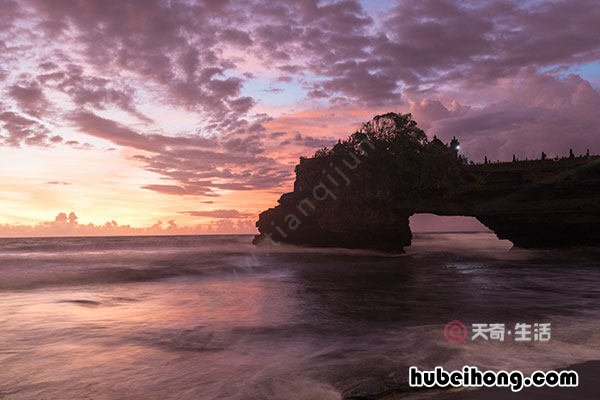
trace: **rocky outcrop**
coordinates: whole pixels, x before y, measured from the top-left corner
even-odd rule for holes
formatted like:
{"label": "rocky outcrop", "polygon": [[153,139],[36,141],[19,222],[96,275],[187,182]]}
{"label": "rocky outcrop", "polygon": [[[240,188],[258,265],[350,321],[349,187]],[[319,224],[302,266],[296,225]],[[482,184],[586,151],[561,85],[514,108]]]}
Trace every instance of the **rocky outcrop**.
{"label": "rocky outcrop", "polygon": [[253,242],[270,241],[315,246],[329,246],[400,251],[412,242],[408,218],[415,213],[474,216],[496,233],[501,238],[511,240],[515,245],[523,247],[550,247],[600,243],[600,157],[589,157],[504,163],[469,165],[457,154],[458,141],[448,146],[435,138],[430,141],[409,115],[390,113],[376,117],[344,141],[329,149],[321,149],[311,158],[302,158],[296,168],[294,192],[282,195],[278,205],[260,214],[257,224],[260,233]]}
{"label": "rocky outcrop", "polygon": [[456,210],[476,217],[500,238],[510,240],[515,246],[527,248],[542,247],[547,248],[586,245],[600,245],[600,157],[580,157],[553,161],[545,160],[466,167],[481,178],[484,183],[479,192],[470,193],[479,197],[478,202],[463,210]]}

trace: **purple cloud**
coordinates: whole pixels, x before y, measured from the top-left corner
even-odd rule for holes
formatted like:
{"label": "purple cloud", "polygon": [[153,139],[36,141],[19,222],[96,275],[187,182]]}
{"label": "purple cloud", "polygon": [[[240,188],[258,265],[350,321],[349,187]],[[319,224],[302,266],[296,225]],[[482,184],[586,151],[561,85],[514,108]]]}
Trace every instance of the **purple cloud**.
{"label": "purple cloud", "polygon": [[154,134],[142,134],[111,120],[86,112],[79,112],[71,115],[70,119],[79,129],[88,134],[111,142],[118,145],[151,152],[152,156],[138,155],[137,159],[146,163],[146,169],[170,179],[177,184],[145,184],[144,188],[167,194],[182,195],[215,195],[215,190],[250,190],[276,187],[290,178],[290,173],[285,166],[270,158],[261,155],[260,137],[227,135],[219,139],[213,139],[200,136],[170,136]]}
{"label": "purple cloud", "polygon": [[547,74],[527,73],[512,80],[504,89],[505,99],[480,108],[466,108],[455,104],[452,109],[444,107],[442,103],[433,101],[414,105],[411,110],[429,126],[430,130],[447,140],[454,136],[460,137],[463,143],[462,149],[469,157],[481,161],[485,155],[491,159],[509,160],[514,153],[518,158],[538,158],[542,150],[552,156],[565,156],[571,148],[581,155],[588,149],[595,153],[600,153],[600,144],[598,137],[600,126],[600,114],[594,110],[600,110],[600,94],[586,81],[574,74],[560,79]]}
{"label": "purple cloud", "polygon": [[14,147],[18,147],[23,144],[38,146],[48,146],[62,141],[62,137],[58,135],[50,135],[50,131],[42,124],[34,120],[11,111],[3,111],[0,107],[0,143]]}

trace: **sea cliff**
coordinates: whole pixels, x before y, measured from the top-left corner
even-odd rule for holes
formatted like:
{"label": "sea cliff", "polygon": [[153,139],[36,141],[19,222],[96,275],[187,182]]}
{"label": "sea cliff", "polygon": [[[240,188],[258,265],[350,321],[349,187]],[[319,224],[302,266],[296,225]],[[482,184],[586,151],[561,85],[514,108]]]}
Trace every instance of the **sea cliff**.
{"label": "sea cliff", "polygon": [[556,247],[600,244],[600,157],[587,156],[504,163],[471,164],[458,154],[458,140],[453,140],[448,146],[435,137],[430,141],[409,114],[390,113],[377,116],[331,149],[319,149],[313,157],[302,158],[297,166],[293,192],[282,195],[276,206],[261,213],[256,224],[260,234],[255,237],[254,244],[266,241],[290,243],[302,245],[376,249],[399,252],[411,243],[409,217],[416,213],[474,216],[496,233],[498,237],[510,240],[519,247]]}

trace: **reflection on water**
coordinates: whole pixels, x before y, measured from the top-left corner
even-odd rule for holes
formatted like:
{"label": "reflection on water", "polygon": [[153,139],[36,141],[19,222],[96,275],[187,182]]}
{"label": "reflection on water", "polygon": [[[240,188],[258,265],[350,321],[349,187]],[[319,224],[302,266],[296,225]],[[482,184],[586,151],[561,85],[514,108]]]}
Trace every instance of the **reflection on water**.
{"label": "reflection on water", "polygon": [[[600,357],[600,269],[598,252],[587,249],[567,252],[509,250],[510,246],[488,234],[429,235],[415,236],[415,245],[403,256],[357,251],[297,248],[284,246],[254,249],[246,236],[138,238],[13,239],[0,241],[0,398],[16,399],[340,399],[354,395],[401,394],[406,391],[406,369],[408,365],[459,367],[466,363],[484,368],[549,368]],[[553,337],[550,343],[474,342],[458,346],[446,343],[441,332],[444,324],[453,319],[474,322],[553,322]]]}

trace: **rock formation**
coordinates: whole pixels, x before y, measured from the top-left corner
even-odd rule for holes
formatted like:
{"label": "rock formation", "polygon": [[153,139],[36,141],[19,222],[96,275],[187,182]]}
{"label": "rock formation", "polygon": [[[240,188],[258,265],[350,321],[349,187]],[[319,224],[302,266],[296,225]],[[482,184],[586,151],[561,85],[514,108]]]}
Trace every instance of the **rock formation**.
{"label": "rock formation", "polygon": [[509,163],[468,164],[458,153],[458,143],[455,139],[449,146],[437,139],[429,140],[410,115],[390,113],[376,117],[344,141],[340,141],[331,149],[321,149],[311,158],[301,158],[297,167],[293,192],[282,195],[277,206],[261,213],[256,224],[260,233],[255,239],[255,244],[265,240],[313,246],[328,246],[399,251],[410,245],[412,236],[408,218],[415,213],[474,216],[496,233],[498,237],[510,240],[519,247],[549,247],[590,244],[600,244],[600,157],[574,157],[558,160],[520,161]]}

